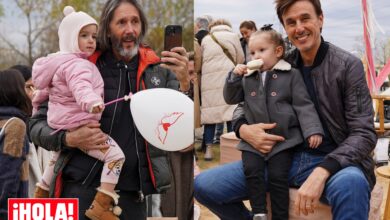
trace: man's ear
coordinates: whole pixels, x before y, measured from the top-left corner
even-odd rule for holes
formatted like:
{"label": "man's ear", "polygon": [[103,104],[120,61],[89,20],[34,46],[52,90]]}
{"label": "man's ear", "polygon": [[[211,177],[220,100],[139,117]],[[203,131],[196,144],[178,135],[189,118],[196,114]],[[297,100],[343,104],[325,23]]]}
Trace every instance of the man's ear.
{"label": "man's ear", "polygon": [[318,16],[320,29],[320,33],[322,33],[323,24],[324,20],[324,18],[323,14],[322,14]]}
{"label": "man's ear", "polygon": [[284,53],[284,50],[282,46],[277,46],[275,49],[276,56],[279,58],[282,58]]}

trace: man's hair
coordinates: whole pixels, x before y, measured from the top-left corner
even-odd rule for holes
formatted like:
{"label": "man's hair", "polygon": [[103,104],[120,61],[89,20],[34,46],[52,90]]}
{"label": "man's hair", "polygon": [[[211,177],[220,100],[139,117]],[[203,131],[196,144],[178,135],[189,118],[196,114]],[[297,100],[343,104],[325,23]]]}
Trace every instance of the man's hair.
{"label": "man's hair", "polygon": [[257,31],[256,25],[254,21],[249,20],[241,22],[240,27],[239,25],[239,29],[244,28],[251,30]]}
{"label": "man's hair", "polygon": [[9,69],[0,71],[0,106],[12,106],[17,108],[23,111],[26,115],[30,116],[32,111],[32,106],[31,101],[27,95],[25,91],[25,82],[20,72],[14,69]]}
{"label": "man's hair", "polygon": [[123,3],[129,3],[134,6],[137,10],[139,14],[141,22],[141,33],[139,37],[142,40],[145,35],[147,31],[147,26],[148,26],[146,17],[139,3],[135,0],[108,0],[104,6],[100,18],[99,29],[97,39],[99,50],[104,51],[112,49],[110,38],[109,39],[110,28],[109,26],[113,18],[114,13],[117,8]]}
{"label": "man's hair", "polygon": [[209,25],[209,29],[210,29],[215,26],[222,25],[226,25],[230,27],[231,28],[232,26],[230,22],[228,20],[224,19],[218,19],[216,20],[210,23],[212,24]]}
{"label": "man's hair", "polygon": [[283,21],[282,16],[285,12],[287,10],[295,3],[298,1],[307,1],[311,3],[314,7],[315,11],[318,16],[323,14],[321,6],[320,0],[275,0],[275,2],[276,6],[275,6],[280,23],[284,25]]}
{"label": "man's hair", "polygon": [[208,30],[209,22],[207,18],[203,17],[197,17],[195,20],[195,24],[198,26],[199,30]]}

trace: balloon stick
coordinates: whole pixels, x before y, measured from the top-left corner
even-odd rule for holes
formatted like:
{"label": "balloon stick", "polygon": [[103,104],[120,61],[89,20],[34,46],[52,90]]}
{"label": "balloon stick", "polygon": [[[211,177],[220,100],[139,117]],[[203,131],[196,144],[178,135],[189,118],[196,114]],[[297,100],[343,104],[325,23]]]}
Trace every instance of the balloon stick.
{"label": "balloon stick", "polygon": [[104,106],[107,106],[120,101],[126,101],[130,100],[133,94],[130,92],[129,95],[126,95],[123,97],[110,101],[104,104]]}

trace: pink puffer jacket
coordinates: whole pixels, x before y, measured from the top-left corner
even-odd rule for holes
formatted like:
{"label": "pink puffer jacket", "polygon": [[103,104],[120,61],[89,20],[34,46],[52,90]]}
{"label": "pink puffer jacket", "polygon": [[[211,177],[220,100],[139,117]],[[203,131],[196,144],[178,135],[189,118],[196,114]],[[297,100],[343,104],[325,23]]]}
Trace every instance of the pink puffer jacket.
{"label": "pink puffer jacket", "polygon": [[34,96],[33,101],[33,105],[35,109],[44,101],[49,98],[48,122],[49,126],[55,129],[72,129],[91,122],[100,120],[101,114],[93,114],[89,112],[93,106],[103,102],[104,83],[99,71],[95,65],[86,59],[87,57],[82,53],[55,53],[46,57],[40,58],[34,62],[32,73],[32,78],[34,86],[39,90]]}

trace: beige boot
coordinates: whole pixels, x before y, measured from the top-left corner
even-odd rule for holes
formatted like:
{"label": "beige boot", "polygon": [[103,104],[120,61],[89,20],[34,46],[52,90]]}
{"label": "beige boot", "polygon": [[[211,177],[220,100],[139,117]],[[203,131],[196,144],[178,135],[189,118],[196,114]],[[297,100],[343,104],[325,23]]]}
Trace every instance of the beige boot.
{"label": "beige boot", "polygon": [[32,197],[37,198],[49,198],[49,190],[45,189],[38,183],[36,186],[35,193],[34,191],[34,196]]}
{"label": "beige boot", "polygon": [[118,205],[117,207],[119,197],[116,193],[112,193],[102,189],[98,188],[98,191],[90,208],[86,211],[85,215],[92,220],[119,220],[119,217],[118,217],[121,213],[121,209]]}
{"label": "beige boot", "polygon": [[212,161],[213,159],[213,153],[211,145],[207,145],[206,150],[204,157],[204,160],[207,161]]}

